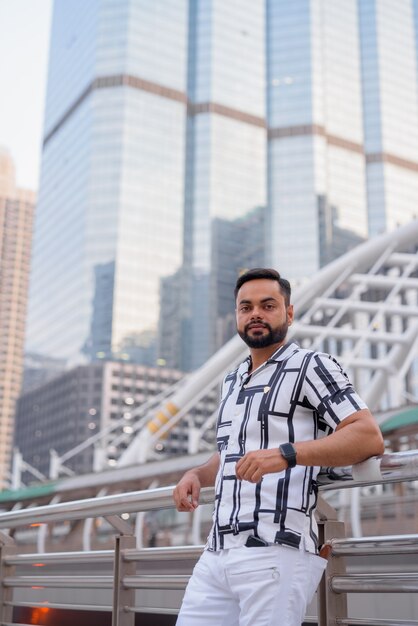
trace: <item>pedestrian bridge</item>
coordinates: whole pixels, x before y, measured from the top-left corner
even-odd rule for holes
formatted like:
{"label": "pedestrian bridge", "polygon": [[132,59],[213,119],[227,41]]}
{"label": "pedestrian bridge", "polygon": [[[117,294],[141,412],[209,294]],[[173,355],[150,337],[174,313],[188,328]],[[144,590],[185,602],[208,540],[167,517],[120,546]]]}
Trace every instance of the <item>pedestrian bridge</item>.
{"label": "pedestrian bridge", "polygon": [[[303,347],[328,352],[338,357],[357,390],[375,414],[385,420],[389,414],[418,401],[418,219],[390,233],[384,234],[362,244],[323,268],[304,283],[294,286],[292,299],[295,311],[295,320],[289,330],[289,338],[298,341]],[[248,350],[237,334],[200,368],[180,381],[168,391],[135,408],[129,408],[129,423],[124,414],[102,427],[95,435],[60,456],[52,450],[49,479],[55,480],[64,475],[73,475],[67,463],[90,446],[94,449],[94,469],[97,474],[115,466],[119,468],[137,466],[149,461],[170,459],[170,437],[176,435],[185,440],[184,454],[208,453],[213,447],[213,437],[216,414],[203,418],[197,404],[211,395],[210,407],[223,375],[246,356]],[[20,488],[22,472],[31,469],[16,451],[13,468],[12,488]]]}
{"label": "pedestrian bridge", "polygon": [[[62,626],[76,623],[80,626],[103,626],[166,625],[173,624],[192,568],[202,549],[202,545],[174,545],[167,547],[142,548],[130,516],[172,508],[172,486],[9,511],[0,515],[0,622],[1,626],[39,624]],[[359,626],[416,626],[418,619],[418,538],[415,515],[411,520],[410,533],[390,536],[347,537],[344,522],[340,521],[334,508],[330,505],[328,495],[336,491],[412,484],[418,497],[418,450],[384,455],[361,464],[320,475],[320,500],[317,513],[321,542],[329,546],[328,566],[314,602],[310,605],[305,624]],[[114,535],[112,549],[23,553],[13,537],[16,529],[78,523],[93,518],[106,520]],[[202,506],[213,501],[213,489],[205,488],[200,499]],[[174,537],[177,530],[175,524],[166,529]]]}
{"label": "pedestrian bridge", "polygon": [[[202,492],[202,503],[193,516],[173,512],[170,486],[186,468],[204,461],[211,452],[215,415],[201,423],[193,410],[197,403],[218,384],[225,371],[244,357],[242,341],[235,337],[205,364],[165,395],[133,412],[133,434],[123,433],[123,418],[60,457],[52,455],[50,482],[21,490],[21,473],[29,466],[16,454],[11,491],[0,494],[0,506],[7,510],[0,514],[0,626],[19,624],[123,626],[173,624],[189,574],[203,545],[213,491]],[[418,448],[417,430],[410,429],[397,439],[386,437],[388,454],[350,469],[328,469],[321,474],[319,520],[323,541],[331,547],[326,573],[306,623],[330,626],[418,626]],[[308,282],[293,289],[296,317],[291,336],[305,346],[336,354],[369,406],[381,420],[418,403],[418,220],[394,232],[372,239],[324,268]],[[68,476],[67,461],[91,444],[96,449],[95,472],[88,476]],[[183,428],[188,438],[186,456],[173,458],[161,451],[160,441],[168,441],[175,428]],[[118,450],[116,469],[109,470],[109,449]]]}

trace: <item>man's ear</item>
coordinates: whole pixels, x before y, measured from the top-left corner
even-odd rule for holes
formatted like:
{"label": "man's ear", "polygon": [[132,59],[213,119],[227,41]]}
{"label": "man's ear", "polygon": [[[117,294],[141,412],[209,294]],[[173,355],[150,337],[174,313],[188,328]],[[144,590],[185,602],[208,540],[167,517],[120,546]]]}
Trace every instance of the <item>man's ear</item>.
{"label": "man's ear", "polygon": [[290,326],[292,323],[294,319],[294,310],[293,305],[289,305],[287,308],[287,313],[288,325]]}

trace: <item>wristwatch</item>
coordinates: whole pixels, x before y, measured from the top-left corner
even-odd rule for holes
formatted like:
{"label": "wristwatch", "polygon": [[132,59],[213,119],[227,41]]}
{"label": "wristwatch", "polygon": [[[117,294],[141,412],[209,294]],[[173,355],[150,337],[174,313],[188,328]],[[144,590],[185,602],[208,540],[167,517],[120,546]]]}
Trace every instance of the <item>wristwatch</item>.
{"label": "wristwatch", "polygon": [[288,462],[288,468],[292,468],[296,466],[296,450],[293,444],[289,442],[290,443],[284,443],[279,446],[279,450],[284,459]]}

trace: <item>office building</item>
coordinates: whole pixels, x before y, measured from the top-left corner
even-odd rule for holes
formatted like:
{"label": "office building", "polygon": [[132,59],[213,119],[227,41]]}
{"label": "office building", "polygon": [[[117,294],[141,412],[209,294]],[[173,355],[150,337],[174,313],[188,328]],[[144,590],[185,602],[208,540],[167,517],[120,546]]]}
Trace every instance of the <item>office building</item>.
{"label": "office building", "polygon": [[14,165],[10,154],[4,149],[0,149],[0,488],[7,484],[13,441],[13,434],[15,410],[15,404],[20,391],[22,379],[24,342],[27,304],[33,217],[35,202],[35,194],[31,191],[16,187]]}
{"label": "office building", "polygon": [[269,147],[269,203],[271,214],[271,258],[273,266],[280,267],[284,275],[297,279],[306,277],[340,253],[341,243],[336,248],[336,233],[347,232],[347,247],[368,237],[365,159],[363,145],[362,91],[357,3],[350,0],[339,0],[335,2],[298,0],[294,2],[270,0],[268,4],[267,29],[268,59],[267,63]]}
{"label": "office building", "polygon": [[[161,362],[186,371],[201,365],[234,331],[231,291],[237,273],[250,265],[270,264],[295,281],[307,278],[321,266],[371,235],[412,219],[418,207],[417,1],[413,0],[244,0],[232,3],[221,0],[99,0],[91,2],[56,0],[54,7],[39,204],[35,239],[27,350],[74,364],[100,359],[134,361],[151,366]],[[253,244],[241,234],[248,221]]]}
{"label": "office building", "polygon": [[358,2],[361,46],[364,131],[364,148],[366,159],[369,225],[369,235],[390,230],[418,216],[418,4],[416,0],[397,3],[387,0]]}
{"label": "office building", "polygon": [[[214,304],[210,283],[214,242],[212,220],[237,220],[266,205],[266,169],[264,5],[246,0],[237,5],[180,0],[99,2],[86,6],[81,0],[69,3],[58,0],[54,5],[38,217],[36,226],[27,349],[32,352],[67,359],[69,365],[97,359],[133,360],[153,366],[159,358],[160,285],[179,271],[183,277],[182,309],[185,317],[177,323],[188,332],[179,342],[189,350],[175,361],[188,370],[203,362],[213,350],[217,323],[211,323],[209,311]],[[195,294],[200,293],[197,310]]]}
{"label": "office building", "polygon": [[[68,457],[64,466],[77,474],[83,474],[96,469],[105,469],[115,465],[120,454],[127,446],[134,435],[138,409],[153,401],[156,397],[181,379],[183,373],[169,368],[151,367],[125,362],[98,361],[90,364],[78,366],[60,374],[53,379],[21,395],[17,403],[15,437],[15,443],[25,462],[46,476],[50,475],[51,449],[60,457],[99,432],[110,428],[108,435],[97,442]],[[156,453],[163,455],[188,454],[188,421],[181,421],[165,439],[156,440]],[[212,392],[193,408],[193,423],[199,425],[206,421],[214,412],[217,402],[217,392]],[[155,409],[150,409],[142,413],[149,416],[150,421],[155,415]],[[28,472],[23,476],[26,483],[35,480]],[[214,434],[211,430],[207,435],[213,438]],[[95,459],[95,448],[99,451]]]}
{"label": "office building", "polygon": [[159,313],[159,280],[181,266],[187,102],[187,3],[179,0],[133,2],[126,0],[92,2],[59,0],[54,4],[38,212],[36,222],[27,345],[28,351],[67,360],[69,366],[98,358],[127,360],[152,358]]}
{"label": "office building", "polygon": [[33,353],[25,352],[23,366],[23,375],[21,393],[25,393],[42,385],[61,374],[66,369],[66,364],[64,360],[45,356]]}
{"label": "office building", "polygon": [[233,220],[217,217],[213,217],[208,237],[210,248],[210,273],[193,272],[190,267],[182,269],[173,276],[163,280],[161,286],[161,306],[158,353],[165,363],[183,370],[193,369],[201,364],[214,351],[226,343],[236,333],[235,316],[234,289],[237,277],[245,268],[262,266],[265,258],[266,218],[266,207],[258,207],[244,216]]}

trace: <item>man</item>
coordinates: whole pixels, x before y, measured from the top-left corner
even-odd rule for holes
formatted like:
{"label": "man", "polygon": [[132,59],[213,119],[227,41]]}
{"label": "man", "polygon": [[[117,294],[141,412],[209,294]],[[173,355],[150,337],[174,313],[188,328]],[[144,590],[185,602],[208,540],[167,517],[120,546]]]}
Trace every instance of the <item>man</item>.
{"label": "man", "polygon": [[250,349],[250,356],[224,379],[217,428],[218,452],[205,464],[187,472],[174,490],[174,500],[179,511],[192,511],[197,507],[201,487],[217,484],[213,524],[204,553],[196,565],[185,594],[176,626],[299,626],[327,563],[317,554],[317,531],[314,516],[316,501],[316,476],[321,466],[342,466],[359,462],[371,456],[383,453],[383,439],[371,413],[355,392],[339,364],[329,355],[299,348],[295,342],[285,343],[288,329],[293,320],[293,307],[290,303],[290,284],[273,269],[256,268],[240,276],[235,289],[237,331]]}

